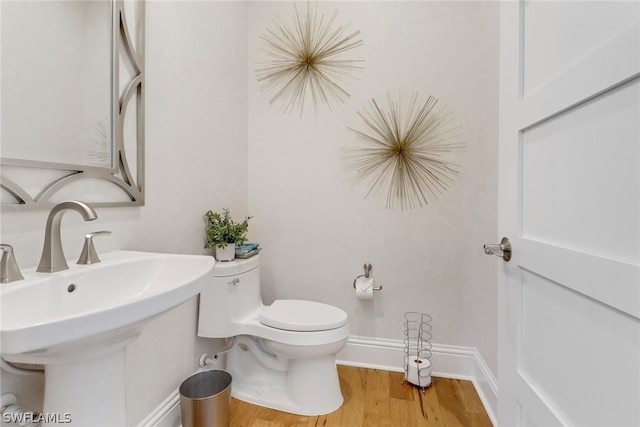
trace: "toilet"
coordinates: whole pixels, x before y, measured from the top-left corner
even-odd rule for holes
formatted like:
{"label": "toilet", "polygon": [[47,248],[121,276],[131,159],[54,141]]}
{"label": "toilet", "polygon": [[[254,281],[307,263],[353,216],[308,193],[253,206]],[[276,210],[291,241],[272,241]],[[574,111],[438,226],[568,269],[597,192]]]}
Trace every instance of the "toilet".
{"label": "toilet", "polygon": [[327,414],[339,408],[343,401],[335,360],[336,355],[346,344],[350,331],[347,315],[343,310],[323,303],[300,300],[277,300],[267,307],[262,302],[260,284],[260,254],[249,258],[215,263],[212,280],[206,284],[200,295],[198,325],[198,336],[212,338],[233,338],[233,345],[226,354],[225,368],[232,376],[232,396],[250,403],[295,414],[311,416]]}

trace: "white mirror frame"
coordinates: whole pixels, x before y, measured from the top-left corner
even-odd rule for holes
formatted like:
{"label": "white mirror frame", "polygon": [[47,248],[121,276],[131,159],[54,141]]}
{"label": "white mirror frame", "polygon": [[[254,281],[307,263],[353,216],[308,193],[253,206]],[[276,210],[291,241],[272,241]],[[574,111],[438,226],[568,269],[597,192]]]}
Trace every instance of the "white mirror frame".
{"label": "white mirror frame", "polygon": [[[125,11],[124,0],[112,0],[111,73],[111,102],[112,168],[8,158],[1,158],[2,174],[0,185],[3,193],[7,192],[10,197],[3,197],[2,208],[19,209],[41,207],[49,207],[58,202],[52,198],[57,192],[71,184],[90,179],[103,181],[124,193],[126,201],[111,201],[107,199],[90,203],[94,206],[144,206],[144,146],[145,138],[144,117],[145,113],[144,94],[145,79],[144,64],[144,23],[145,9],[144,0],[135,0],[135,34],[131,34]],[[127,108],[134,98],[136,111],[128,112],[135,115],[136,134],[135,136],[136,162],[135,177],[132,173],[125,153],[124,126]],[[19,182],[10,175],[10,170],[18,171],[17,176],[39,172],[44,178],[45,183],[36,191],[37,195],[33,196],[24,188],[26,184]],[[126,75],[120,71],[120,59],[124,57],[132,70],[132,75]],[[125,78],[128,80],[121,92],[120,80]],[[13,201],[5,202],[9,198]]]}

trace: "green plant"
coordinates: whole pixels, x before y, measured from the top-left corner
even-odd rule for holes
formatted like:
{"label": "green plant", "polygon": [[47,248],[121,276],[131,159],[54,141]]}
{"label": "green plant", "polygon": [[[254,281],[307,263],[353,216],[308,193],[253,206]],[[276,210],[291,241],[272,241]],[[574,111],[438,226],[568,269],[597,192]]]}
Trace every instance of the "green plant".
{"label": "green plant", "polygon": [[240,223],[235,223],[231,217],[229,209],[225,208],[221,213],[209,211],[206,212],[205,219],[207,223],[205,248],[217,247],[223,249],[230,243],[242,244],[247,241],[246,236],[248,229],[248,223],[251,217],[246,217],[244,221]]}

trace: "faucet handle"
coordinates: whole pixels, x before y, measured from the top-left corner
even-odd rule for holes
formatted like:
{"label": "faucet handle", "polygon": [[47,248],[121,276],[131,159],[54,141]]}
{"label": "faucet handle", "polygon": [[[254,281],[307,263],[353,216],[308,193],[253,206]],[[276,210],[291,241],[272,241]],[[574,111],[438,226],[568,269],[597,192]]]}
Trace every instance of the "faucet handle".
{"label": "faucet handle", "polygon": [[2,251],[2,257],[0,261],[0,283],[8,283],[19,280],[23,280],[24,278],[21,273],[17,264],[13,251],[13,246],[6,244],[0,244],[0,248]]}
{"label": "faucet handle", "polygon": [[100,262],[100,260],[95,249],[93,242],[93,237],[100,235],[111,235],[111,231],[96,231],[85,235],[85,239],[83,248],[80,256],[76,264],[80,264],[84,265],[98,263]]}

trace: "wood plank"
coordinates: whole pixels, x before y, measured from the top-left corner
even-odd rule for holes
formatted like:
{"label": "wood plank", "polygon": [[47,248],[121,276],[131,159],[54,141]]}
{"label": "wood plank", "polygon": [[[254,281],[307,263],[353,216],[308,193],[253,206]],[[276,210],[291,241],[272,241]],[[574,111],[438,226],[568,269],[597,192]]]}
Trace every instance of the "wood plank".
{"label": "wood plank", "polygon": [[344,400],[342,407],[332,413],[320,416],[310,417],[291,414],[254,405],[232,398],[230,427],[387,427],[391,426],[410,427],[492,427],[491,421],[485,411],[472,383],[467,381],[438,378],[434,377],[432,386],[422,389],[402,381],[403,373],[344,366],[337,366]]}
{"label": "wood plank", "polygon": [[480,414],[485,413],[485,410],[477,392],[473,384],[469,381],[457,381],[458,391],[465,409],[467,412],[471,413]]}
{"label": "wood plank", "polygon": [[448,426],[452,427],[457,426],[468,426],[470,423],[468,415],[465,410],[464,406],[457,390],[456,380],[444,381],[438,377],[434,379],[436,393],[437,393],[440,404],[440,408]]}
{"label": "wood plank", "polygon": [[411,400],[393,398],[389,398],[389,421],[394,423],[389,425],[400,426],[418,426],[422,424],[419,424],[416,418],[415,403]]}
{"label": "wood plank", "polygon": [[[464,426],[485,425],[483,419],[473,416],[477,414],[468,411],[467,408],[473,406],[477,410],[477,406],[470,402],[471,396],[464,396],[465,392],[462,390],[464,381],[455,379],[443,381],[445,380],[438,378],[434,380],[436,386],[435,389],[438,395],[441,410],[448,426]],[[486,416],[490,426],[491,422]],[[468,402],[465,405],[465,398]]]}
{"label": "wood plank", "polygon": [[359,426],[363,425],[364,416],[365,396],[367,377],[367,370],[362,368],[347,367],[338,365],[338,373],[342,392],[344,399],[344,403],[340,409],[324,416],[320,417],[317,425],[336,426]]}
{"label": "wood plank", "polygon": [[365,395],[364,418],[364,425],[369,426],[377,425],[388,426],[392,425],[389,418],[389,372],[375,369],[368,371]]}
{"label": "wood plank", "polygon": [[433,385],[425,389],[421,389],[408,383],[407,386],[411,387],[414,398],[415,406],[414,408],[417,420],[420,420],[419,426],[438,427],[446,427],[447,425],[446,419],[443,414],[441,408],[435,388],[435,378],[432,377]]}
{"label": "wood plank", "polygon": [[404,381],[404,372],[389,372],[390,386],[389,394],[390,398],[392,398],[413,401],[413,397],[412,388],[410,384]]}
{"label": "wood plank", "polygon": [[253,425],[253,420],[258,420],[257,414],[260,408],[259,406],[251,405],[245,402],[233,398],[231,399],[230,416],[230,425],[241,427],[249,427]]}
{"label": "wood plank", "polygon": [[282,425],[281,423],[271,422],[272,421],[267,421],[260,419],[256,419],[251,422],[250,427],[281,427]]}

